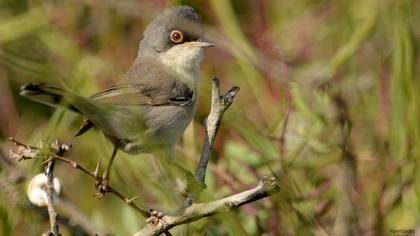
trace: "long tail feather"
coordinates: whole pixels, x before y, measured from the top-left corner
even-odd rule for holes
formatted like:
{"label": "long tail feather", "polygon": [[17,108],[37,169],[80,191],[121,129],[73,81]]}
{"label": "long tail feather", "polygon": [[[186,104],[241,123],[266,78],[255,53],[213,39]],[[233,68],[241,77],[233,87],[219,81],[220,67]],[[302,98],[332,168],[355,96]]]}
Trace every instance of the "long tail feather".
{"label": "long tail feather", "polygon": [[70,93],[62,89],[51,85],[45,84],[34,83],[30,83],[22,86],[21,88],[20,95],[27,97],[32,100],[48,105],[53,107],[64,106],[68,108],[73,111],[80,113],[80,112],[77,108],[70,104],[64,99],[63,94]]}

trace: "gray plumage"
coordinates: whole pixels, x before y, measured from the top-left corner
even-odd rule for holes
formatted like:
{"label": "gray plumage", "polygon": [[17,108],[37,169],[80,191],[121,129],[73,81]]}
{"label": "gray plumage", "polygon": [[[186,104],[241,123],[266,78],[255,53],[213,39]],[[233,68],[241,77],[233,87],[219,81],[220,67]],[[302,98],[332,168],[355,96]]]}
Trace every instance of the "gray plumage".
{"label": "gray plumage", "polygon": [[[139,45],[138,55],[134,63],[124,77],[124,82],[88,97],[84,97],[68,91],[50,85],[40,84],[29,84],[21,87],[21,95],[28,97],[36,101],[53,106],[64,103],[69,109],[79,113],[85,117],[84,125],[77,135],[84,133],[92,126],[99,128],[111,142],[125,152],[133,154],[143,152],[148,152],[152,147],[159,146],[173,147],[180,137],[192,119],[196,107],[199,84],[199,66],[202,59],[203,49],[212,45],[202,41],[202,33],[201,18],[192,7],[182,6],[168,9],[150,23],[145,30],[143,39]],[[174,30],[181,33],[182,43],[172,39],[172,34]]]}

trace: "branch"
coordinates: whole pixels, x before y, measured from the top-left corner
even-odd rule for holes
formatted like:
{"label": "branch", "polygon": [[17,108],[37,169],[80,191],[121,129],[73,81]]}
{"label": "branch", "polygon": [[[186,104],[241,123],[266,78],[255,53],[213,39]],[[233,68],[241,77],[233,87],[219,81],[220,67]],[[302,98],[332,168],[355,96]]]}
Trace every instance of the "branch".
{"label": "branch", "polygon": [[47,195],[46,201],[50,222],[50,226],[51,228],[50,233],[52,233],[52,235],[57,236],[61,235],[59,232],[59,227],[57,223],[57,217],[58,215],[54,208],[53,203],[54,205],[53,198],[54,191],[53,176],[53,172],[55,164],[55,160],[51,160],[48,164],[46,171],[47,179],[48,179],[46,191]]}
{"label": "branch", "polygon": [[213,144],[224,113],[229,107],[233,103],[233,99],[239,90],[240,88],[236,86],[232,88],[222,96],[220,94],[220,90],[219,79],[215,76],[212,81],[212,96],[211,109],[208,117],[203,120],[203,123],[205,127],[205,136],[204,143],[200,159],[196,168],[195,177],[197,181],[204,182],[206,170]]}
{"label": "branch", "polygon": [[[13,142],[18,148],[16,152],[11,150],[10,153],[10,158],[19,161],[38,158],[40,153],[41,148],[29,146],[12,138],[8,139]],[[90,171],[74,161],[66,158],[62,157],[62,154],[58,153],[51,153],[52,157],[45,162],[49,163],[52,161],[58,160],[65,163],[69,165],[73,168],[81,171],[91,177],[97,181],[101,181],[101,177],[100,177],[95,173]],[[133,201],[136,199],[131,199],[126,197],[115,189],[108,185],[106,191],[111,193],[126,203],[134,209],[139,212],[145,217],[150,217],[149,211],[140,206]],[[69,147],[69,145],[62,144],[60,145],[57,141],[53,149],[58,150],[64,147]]]}
{"label": "branch", "polygon": [[[43,218],[48,218],[48,212],[44,208],[34,207],[27,208],[28,203],[20,197],[24,195],[22,192],[24,190],[17,185],[21,183],[25,180],[27,173],[8,158],[6,156],[0,147],[0,168],[6,172],[5,176],[1,176],[0,181],[0,187],[3,191],[1,193],[8,202],[7,202],[13,209],[24,208],[38,214]],[[62,213],[57,218],[58,223],[66,227],[72,235],[92,235],[96,234],[101,235],[107,235],[106,233],[98,232],[94,225],[88,219],[77,207],[73,206],[71,202],[67,200],[60,199],[59,203],[57,206]]]}
{"label": "branch", "polygon": [[[57,221],[58,214],[57,213],[53,205],[54,205],[54,196],[53,196],[55,191],[54,186],[54,178],[53,173],[55,165],[55,160],[48,160],[48,164],[45,173],[47,177],[47,185],[46,190],[47,196],[46,201],[48,212],[50,223],[50,233],[55,236],[60,236],[59,227]],[[55,151],[54,155],[58,156],[62,156],[65,152],[69,150],[70,148],[69,146],[64,144],[60,145],[59,145],[57,141],[52,143],[51,148],[57,151]]]}
{"label": "branch", "polygon": [[140,231],[134,234],[133,236],[153,236],[158,235],[178,225],[189,223],[200,219],[206,217],[216,214],[228,212],[241,206],[258,200],[266,197],[279,191],[278,183],[274,177],[269,178],[264,176],[256,187],[252,189],[218,200],[204,203],[193,203],[189,206],[179,215],[169,216],[171,215],[153,214],[148,220],[148,224]]}
{"label": "branch", "polygon": [[[126,203],[145,217],[150,217],[150,212],[144,208],[134,202],[135,198],[131,199],[126,197],[118,191],[113,188],[109,185],[108,186],[107,191],[113,194],[120,199]],[[52,159],[57,160],[58,160],[65,163],[69,165],[74,169],[78,169],[84,173],[91,177],[97,181],[100,181],[100,177],[96,174],[88,170],[79,164],[74,161],[58,156],[56,156]]]}
{"label": "branch", "polygon": [[219,77],[214,77],[212,81],[212,92],[211,109],[208,117],[203,120],[203,124],[205,127],[205,134],[203,146],[202,151],[195,173],[195,179],[201,187],[196,192],[193,188],[193,193],[189,193],[187,197],[184,202],[184,207],[188,206],[192,204],[192,199],[196,197],[205,187],[205,176],[210,156],[214,141],[224,113],[229,107],[233,102],[234,97],[238,92],[240,88],[236,86],[232,88],[221,97],[220,92]]}

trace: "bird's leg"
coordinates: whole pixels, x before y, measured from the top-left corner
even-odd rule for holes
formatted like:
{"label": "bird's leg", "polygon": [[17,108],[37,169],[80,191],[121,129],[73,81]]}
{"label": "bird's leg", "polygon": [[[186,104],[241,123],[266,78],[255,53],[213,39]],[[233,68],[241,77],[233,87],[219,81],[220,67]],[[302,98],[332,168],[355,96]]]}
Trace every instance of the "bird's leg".
{"label": "bird's leg", "polygon": [[109,176],[111,168],[111,167],[115,158],[118,148],[118,145],[116,144],[114,144],[113,153],[112,151],[111,157],[108,164],[106,169],[102,177],[102,178],[107,180],[108,178],[109,180]]}
{"label": "bird's leg", "polygon": [[116,144],[114,144],[113,149],[111,156],[111,157],[105,171],[100,179],[101,180],[96,183],[98,191],[97,196],[101,197],[105,195],[106,192],[108,192],[109,174],[110,176],[111,167],[115,158],[118,149],[118,145]]}

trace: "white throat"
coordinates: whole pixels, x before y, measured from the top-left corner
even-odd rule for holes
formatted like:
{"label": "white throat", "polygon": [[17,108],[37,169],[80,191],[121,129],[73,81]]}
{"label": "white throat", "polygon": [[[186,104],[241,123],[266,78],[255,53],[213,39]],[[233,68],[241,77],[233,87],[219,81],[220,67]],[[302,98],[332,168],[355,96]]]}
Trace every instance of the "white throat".
{"label": "white throat", "polygon": [[195,91],[198,91],[199,85],[199,74],[200,64],[203,58],[203,49],[200,47],[194,46],[188,43],[178,45],[174,46],[170,49],[160,55],[160,61],[171,69],[178,74],[178,78],[183,82],[187,84],[189,87]]}

